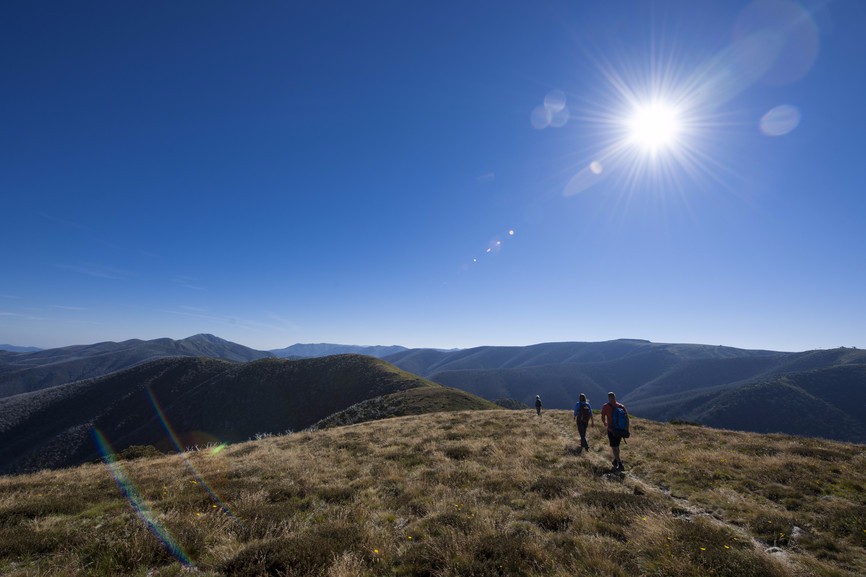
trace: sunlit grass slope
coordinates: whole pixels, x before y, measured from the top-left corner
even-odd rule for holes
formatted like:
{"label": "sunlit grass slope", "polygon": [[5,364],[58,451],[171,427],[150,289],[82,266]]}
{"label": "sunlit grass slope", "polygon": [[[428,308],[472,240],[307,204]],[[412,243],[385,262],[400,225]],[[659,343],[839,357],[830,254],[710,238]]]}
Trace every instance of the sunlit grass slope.
{"label": "sunlit grass slope", "polygon": [[569,412],[551,410],[541,420],[531,411],[491,410],[409,416],[266,439],[172,456],[90,465],[23,476],[0,477],[0,575],[183,575],[269,575],[350,577],[387,575],[458,576],[850,576],[866,574],[866,447],[827,441],[742,433],[634,420],[632,438],[623,447],[626,475],[612,473],[600,429],[590,432],[591,451],[581,453]]}
{"label": "sunlit grass slope", "polygon": [[216,441],[241,442],[262,434],[308,429],[319,421],[363,403],[360,409],[342,415],[341,424],[430,411],[497,408],[494,404],[459,390],[446,388],[406,372],[377,358],[351,354],[302,360],[264,359],[242,364],[207,358],[183,358],[161,359],[108,376],[0,400],[0,473],[20,473],[82,464],[99,458],[91,433],[96,428],[120,451],[132,445],[154,445],[162,450]]}

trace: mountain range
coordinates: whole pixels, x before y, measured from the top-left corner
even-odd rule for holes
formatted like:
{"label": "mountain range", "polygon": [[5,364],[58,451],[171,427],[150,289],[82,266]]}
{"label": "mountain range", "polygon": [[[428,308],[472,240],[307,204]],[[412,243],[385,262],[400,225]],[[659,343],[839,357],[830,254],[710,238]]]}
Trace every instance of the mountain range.
{"label": "mountain range", "polygon": [[0,398],[112,373],[160,358],[181,357],[206,357],[241,362],[273,357],[294,359],[319,357],[340,354],[361,354],[379,358],[408,349],[398,346],[369,346],[326,344],[296,344],[286,348],[269,351],[260,351],[207,334],[200,334],[179,340],[165,338],[150,340],[129,340],[121,342],[104,342],[88,345],[78,345],[44,350],[30,347],[0,346]]}
{"label": "mountain range", "polygon": [[[623,339],[596,343],[565,342],[516,347],[481,347],[452,351],[399,348],[382,359],[412,375],[492,401],[510,400],[510,406],[531,405],[538,394],[547,408],[571,409],[580,392],[586,393],[596,410],[606,401],[606,392],[613,390],[634,415],[661,421],[684,421],[737,430],[786,433],[858,442],[866,441],[866,352],[848,348],[799,352],[783,352],[692,344],[669,344]],[[176,370],[197,387],[212,377],[215,383],[239,378],[242,385],[221,384],[216,388],[250,387],[273,394],[279,389],[260,360],[276,361],[276,355],[310,355],[326,365],[341,357],[318,357],[342,348],[383,355],[389,347],[354,347],[347,345],[296,345],[275,351],[258,351],[209,335],[196,335],[183,340],[134,340],[29,352],[0,352],[0,402],[7,396],[11,402],[0,405],[0,415],[27,405],[45,406],[49,399],[75,397],[95,387],[108,399],[116,392],[153,380],[154,360],[171,359]],[[245,435],[309,426],[317,422],[340,424],[406,413],[408,406],[433,407],[418,390],[411,403],[406,395],[392,406],[374,400],[380,393],[358,394],[345,403],[283,421],[263,421],[256,431],[251,422],[242,430]],[[310,378],[305,386],[314,390],[320,388],[321,375]],[[62,433],[58,429],[36,425],[43,435]],[[215,437],[221,439],[234,433],[224,426]],[[231,411],[230,407],[214,404],[213,411]],[[176,362],[183,358],[199,360],[191,365]],[[35,422],[46,418],[44,413],[32,413]],[[97,418],[98,411],[76,424]],[[218,417],[226,421],[238,416],[229,414]],[[249,374],[239,368],[250,363]],[[27,396],[41,390],[47,395]],[[193,418],[187,430],[195,430]]]}
{"label": "mountain range", "polygon": [[181,340],[174,340],[166,338],[145,341],[136,339],[119,342],[106,342],[49,349],[26,353],[22,352],[0,351],[0,398],[109,374],[160,358],[177,357],[205,357],[244,362],[274,356],[267,352],[259,351],[206,334],[200,334]]}
{"label": "mountain range", "polygon": [[450,352],[415,349],[384,358],[398,367],[441,384],[458,388],[488,399],[511,398],[530,405],[538,394],[547,408],[572,408],[580,392],[585,392],[596,409],[607,401],[607,391],[614,391],[631,412],[655,420],[682,420],[726,428],[763,432],[781,432],[860,442],[866,441],[866,351],[844,348],[791,353],[704,345],[652,343],[648,341],[626,339],[596,343],[548,343],[522,347],[481,347]]}
{"label": "mountain range", "polygon": [[37,352],[43,349],[35,347],[25,347],[6,344],[0,344],[0,351],[19,352]]}
{"label": "mountain range", "polygon": [[408,350],[406,347],[398,346],[394,345],[390,346],[374,346],[344,345],[327,343],[311,344],[304,344],[298,343],[282,349],[275,349],[268,351],[275,356],[281,358],[307,358],[320,357],[341,354],[361,354],[381,358]]}

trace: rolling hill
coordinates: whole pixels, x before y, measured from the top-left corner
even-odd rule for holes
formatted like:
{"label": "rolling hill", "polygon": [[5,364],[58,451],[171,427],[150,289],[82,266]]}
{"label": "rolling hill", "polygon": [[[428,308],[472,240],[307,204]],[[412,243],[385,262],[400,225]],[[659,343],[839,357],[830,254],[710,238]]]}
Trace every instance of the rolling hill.
{"label": "rolling hill", "polygon": [[105,342],[89,345],[70,346],[27,353],[0,352],[0,398],[109,374],[155,359],[171,357],[207,357],[242,362],[271,357],[270,353],[259,351],[221,339],[212,335],[201,334],[180,340],[174,340],[166,338],[145,341],[136,339],[120,342]]}
{"label": "rolling hill", "polygon": [[355,411],[355,420],[428,410],[497,408],[491,403],[461,391],[444,388],[374,358],[352,354],[304,360],[264,359],[241,364],[215,359],[185,357],[159,359],[107,376],[0,399],[0,474],[74,465],[98,458],[99,454],[91,436],[96,429],[119,450],[134,445],[154,445],[164,450],[202,443],[243,441],[261,433],[275,433],[308,428],[321,420],[366,401],[360,411]]}
{"label": "rolling hill", "polygon": [[390,363],[444,385],[456,387],[488,399],[511,398],[529,405],[538,393],[547,408],[572,408],[580,391],[586,393],[596,409],[606,401],[606,391],[614,390],[631,412],[656,420],[688,420],[720,427],[761,432],[781,432],[860,442],[866,442],[866,404],[861,400],[866,386],[866,351],[845,348],[794,353],[741,349],[703,345],[653,343],[636,340],[620,340],[601,343],[548,343],[522,347],[482,347],[454,352],[411,350],[385,357]]}
{"label": "rolling hill", "polygon": [[16,577],[43,575],[157,575],[339,577],[403,576],[414,577],[662,576],[667,577],[858,577],[866,574],[866,446],[815,439],[728,431],[634,419],[632,436],[623,450],[626,473],[612,472],[603,434],[597,426],[589,431],[590,451],[582,451],[568,411],[550,411],[539,420],[532,411],[491,410],[430,413],[292,434],[144,459],[114,454],[109,434],[102,444],[107,460],[64,470],[0,477],[0,574]]}

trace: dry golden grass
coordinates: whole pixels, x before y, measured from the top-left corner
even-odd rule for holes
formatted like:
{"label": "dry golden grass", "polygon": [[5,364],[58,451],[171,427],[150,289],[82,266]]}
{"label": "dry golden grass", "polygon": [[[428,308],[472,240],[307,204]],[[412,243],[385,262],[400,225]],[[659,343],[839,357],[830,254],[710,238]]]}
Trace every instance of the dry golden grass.
{"label": "dry golden grass", "polygon": [[266,575],[351,577],[380,575],[457,576],[785,576],[850,576],[866,574],[866,447],[790,437],[766,436],[633,420],[633,435],[622,449],[627,473],[612,473],[606,439],[598,426],[589,433],[590,451],[580,453],[576,430],[567,411],[547,411],[541,420],[532,412],[498,411],[435,413],[290,435],[175,456],[118,462],[121,485],[105,463],[23,476],[0,477],[0,574],[15,576],[52,575]]}

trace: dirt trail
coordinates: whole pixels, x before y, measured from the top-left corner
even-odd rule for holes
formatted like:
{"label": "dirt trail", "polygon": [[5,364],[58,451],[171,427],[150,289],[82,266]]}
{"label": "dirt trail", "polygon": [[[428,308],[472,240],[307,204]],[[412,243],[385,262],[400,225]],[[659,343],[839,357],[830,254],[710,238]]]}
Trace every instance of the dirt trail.
{"label": "dirt trail", "polygon": [[[672,502],[671,510],[675,516],[688,519],[702,517],[733,532],[744,540],[751,542],[754,548],[769,554],[794,569],[786,551],[775,547],[768,548],[766,544],[756,539],[743,528],[724,519],[716,514],[690,502],[687,498],[672,495],[670,490],[645,479],[628,469],[627,443],[623,449],[623,460],[627,468],[623,473],[612,469],[609,449],[606,437],[592,432],[592,425],[587,435],[591,450],[581,450],[578,430],[572,419],[571,411],[560,413],[547,412],[543,424],[555,435],[563,439],[565,452],[576,457],[590,460],[597,471],[605,471],[599,476],[607,482],[619,483],[637,492],[659,496]],[[597,415],[595,427],[600,427]]]}

